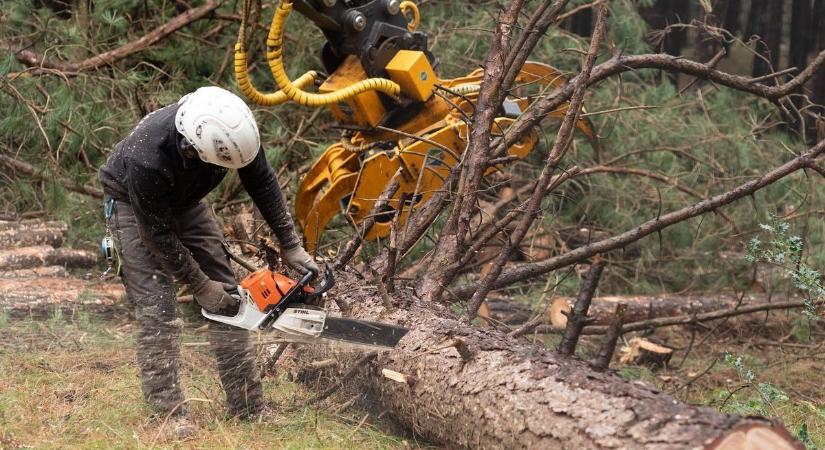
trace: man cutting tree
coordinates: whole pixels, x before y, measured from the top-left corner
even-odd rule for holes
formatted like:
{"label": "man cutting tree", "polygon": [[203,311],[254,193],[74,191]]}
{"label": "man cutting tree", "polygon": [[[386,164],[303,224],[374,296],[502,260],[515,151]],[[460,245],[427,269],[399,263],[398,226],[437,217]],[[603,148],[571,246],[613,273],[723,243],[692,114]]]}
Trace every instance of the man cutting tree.
{"label": "man cutting tree", "polygon": [[[177,309],[175,281],[188,285],[197,303],[209,312],[217,312],[234,306],[236,301],[229,293],[237,283],[223,245],[223,236],[210,208],[203,198],[220,183],[229,169],[237,169],[241,182],[279,241],[282,256],[286,263],[303,273],[320,269],[300,243],[274,172],[261,148],[257,125],[250,109],[239,97],[219,87],[203,87],[181,98],[179,102],[148,114],[125,139],[119,142],[99,174],[107,199],[107,224],[113,235],[123,269],[123,280],[129,301],[135,306],[139,326],[137,355],[143,394],[152,409],[162,417],[173,415],[173,428],[179,436],[189,435],[195,428],[187,417],[185,397],[180,384],[180,336],[183,323]],[[261,383],[248,331],[215,322],[209,322],[209,340],[216,357],[230,415],[248,418],[260,412],[263,404]]]}

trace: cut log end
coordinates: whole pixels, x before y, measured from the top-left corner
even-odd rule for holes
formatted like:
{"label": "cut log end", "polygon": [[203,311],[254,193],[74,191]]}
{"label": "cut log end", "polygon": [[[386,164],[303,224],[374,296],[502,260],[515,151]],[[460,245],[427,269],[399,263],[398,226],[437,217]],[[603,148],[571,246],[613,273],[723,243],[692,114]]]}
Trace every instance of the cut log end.
{"label": "cut log end", "polygon": [[673,355],[673,350],[667,347],[654,343],[643,338],[633,337],[620,351],[621,353],[620,362],[624,364],[629,364],[642,365],[654,367],[665,367]]}
{"label": "cut log end", "polygon": [[569,298],[560,297],[553,300],[548,310],[548,318],[551,325],[556,328],[562,329],[566,327],[567,323],[567,317],[573,308]]}
{"label": "cut log end", "polygon": [[805,448],[795,440],[781,427],[774,427],[763,425],[745,425],[715,440],[706,448],[709,450],[801,450]]}

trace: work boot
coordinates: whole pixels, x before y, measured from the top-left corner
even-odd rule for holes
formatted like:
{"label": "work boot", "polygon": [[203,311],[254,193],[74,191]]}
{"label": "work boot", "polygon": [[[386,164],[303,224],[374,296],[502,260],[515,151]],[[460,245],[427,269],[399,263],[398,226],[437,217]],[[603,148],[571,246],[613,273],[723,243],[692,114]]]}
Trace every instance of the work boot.
{"label": "work boot", "polygon": [[169,419],[166,425],[167,430],[166,434],[170,439],[183,440],[193,437],[198,431],[198,426],[190,419],[188,415],[177,415]]}
{"label": "work boot", "polygon": [[234,413],[230,410],[228,413],[230,417],[235,418],[243,422],[254,423],[267,422],[278,415],[270,407],[261,405],[260,407],[252,410],[246,409],[239,413]]}

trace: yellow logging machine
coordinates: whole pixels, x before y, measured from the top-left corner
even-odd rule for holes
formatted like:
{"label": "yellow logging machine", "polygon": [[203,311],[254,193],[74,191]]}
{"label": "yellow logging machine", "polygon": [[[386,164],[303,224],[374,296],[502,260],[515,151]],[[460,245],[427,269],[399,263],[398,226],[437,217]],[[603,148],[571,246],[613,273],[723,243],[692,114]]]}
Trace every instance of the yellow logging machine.
{"label": "yellow logging machine", "polygon": [[[336,214],[342,213],[357,226],[365,220],[385,187],[397,177],[399,188],[364,238],[371,239],[387,236],[397,211],[400,207],[399,223],[403,225],[411,209],[423,204],[440,188],[466,148],[468,132],[467,117],[472,114],[483,75],[483,69],[476,69],[462,78],[439,79],[434,70],[437,60],[428,49],[427,34],[418,30],[420,19],[418,7],[411,1],[385,0],[281,0],[273,17],[266,43],[266,60],[279,89],[272,93],[262,93],[254,87],[248,73],[245,30],[251,0],[247,0],[242,23],[235,49],[235,75],[240,90],[251,101],[260,105],[273,106],[289,101],[312,107],[328,107],[343,132],[340,141],[329,146],[301,180],[296,201],[296,218],[304,233],[308,250],[316,248],[325,226]],[[293,8],[316,24],[327,38],[320,55],[327,77],[311,70],[293,81],[284,68],[284,27]],[[532,96],[564,84],[565,80],[557,70],[543,63],[526,62],[515,80],[513,93],[506,99],[494,124],[496,134],[506,129],[527,108]],[[535,131],[507,149],[510,155],[523,159],[538,141]],[[588,119],[580,119],[576,127],[592,141],[597,138]],[[549,116],[561,118],[568,108],[566,103]]]}

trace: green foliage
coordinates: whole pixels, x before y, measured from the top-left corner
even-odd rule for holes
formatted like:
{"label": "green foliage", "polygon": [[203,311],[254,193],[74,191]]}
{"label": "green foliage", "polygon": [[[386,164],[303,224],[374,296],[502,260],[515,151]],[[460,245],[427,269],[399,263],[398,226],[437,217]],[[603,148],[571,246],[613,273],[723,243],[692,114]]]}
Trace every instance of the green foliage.
{"label": "green foliage", "polygon": [[[176,101],[181,95],[207,83],[234,89],[230,53],[238,29],[235,22],[206,19],[191,24],[149,48],[97,70],[67,78],[52,75],[18,77],[10,81],[26,102],[5,92],[0,95],[0,150],[42,167],[52,176],[96,185],[97,170],[114,146],[146,112]],[[656,70],[637,70],[603,82],[589,90],[585,103],[589,113],[645,105],[656,109],[634,109],[591,116],[601,138],[601,162],[657,172],[705,197],[724,191],[782,161],[802,147],[793,138],[768,126],[780,118],[772,104],[727,89],[699,84],[701,95],[694,89],[682,93]],[[745,285],[742,258],[720,258],[719,253],[739,251],[739,240],[728,236],[753,228],[757,216],[784,208],[799,212],[797,220],[810,231],[805,237],[811,250],[822,245],[825,231],[807,212],[824,198],[825,186],[808,185],[793,177],[757,193],[752,204],[745,201],[721,209],[731,221],[716,213],[675,226],[611,256],[611,268],[601,285],[603,292],[649,293],[690,288],[718,289]],[[44,54],[53,60],[77,61],[117,47],[149,32],[179,13],[176,2],[100,0],[88,12],[78,7],[67,20],[56,16],[50,9],[20,0],[4,3],[0,40]],[[545,205],[556,214],[543,222],[544,232],[583,225],[607,234],[624,231],[658,215],[700,200],[659,180],[621,174],[596,174],[567,183]],[[429,33],[433,53],[441,61],[436,71],[443,77],[464,76],[481,65],[489,49],[498,7],[490,3],[430,2],[421,5],[422,28]],[[326,111],[299,137],[295,132],[314,110],[289,104],[273,108],[255,108],[267,153],[272,163],[283,168],[291,201],[301,170],[338,139],[338,131],[321,126],[331,121]],[[95,245],[103,226],[97,202],[74,194],[60,194],[60,185],[15,178],[0,184],[0,209],[4,212],[44,211],[48,217],[70,219],[72,244]],[[650,30],[635,10],[651,1],[619,0],[610,3],[609,34],[600,56],[603,61],[615,48],[627,54],[651,52],[644,38]],[[319,67],[318,51],[324,36],[304,18],[293,13],[287,27],[286,63],[291,76]],[[552,26],[529,59],[551,64],[566,74],[578,69],[588,40]],[[539,130],[540,143],[529,160],[512,171],[516,175],[531,180],[553,139],[558,122],[548,119]],[[262,55],[266,31],[258,30],[250,50],[251,76],[261,90],[271,91],[275,86]],[[593,149],[580,137],[564,164],[586,167],[597,163]],[[351,227],[339,217],[323,241],[332,248],[351,234]],[[404,261],[413,261],[430,250],[440,228],[440,222]],[[25,69],[10,53],[0,55],[0,75]],[[217,9],[222,14],[237,13],[240,3],[229,2]],[[574,291],[578,284],[574,277],[558,286],[561,293]],[[825,263],[825,252],[810,252],[812,263]],[[260,25],[268,26],[271,6],[265,5]],[[219,200],[229,183],[224,183],[213,196]]]}
{"label": "green foliage", "polygon": [[803,239],[799,236],[790,233],[790,223],[779,220],[775,215],[770,215],[768,224],[760,224],[761,229],[770,237],[769,243],[763,243],[758,237],[754,237],[748,244],[747,261],[754,263],[761,262],[771,264],[782,269],[792,281],[793,285],[804,297],[806,301],[804,312],[809,320],[818,320],[818,307],[825,298],[825,285],[823,285],[822,277],[818,271],[804,262],[803,253],[805,247]]}
{"label": "green foliage", "polygon": [[626,53],[631,54],[648,53],[651,49],[646,43],[645,36],[648,31],[648,26],[636,11],[640,3],[645,4],[649,4],[650,0],[645,0],[641,2],[630,0],[619,0],[610,3],[611,13],[608,24],[608,37],[614,44]]}
{"label": "green foliage", "polygon": [[[776,417],[782,414],[781,410],[790,409],[806,409],[805,405],[794,403],[787,393],[768,382],[760,382],[756,373],[743,362],[743,358],[726,352],[724,358],[725,363],[735,371],[740,383],[739,387],[718,390],[715,395],[721,403],[721,410],[742,415],[757,415],[765,417]],[[795,433],[797,438],[805,445],[807,449],[814,450],[818,448],[809,432],[807,421],[802,421]],[[821,418],[825,418],[821,408],[815,410]]]}

